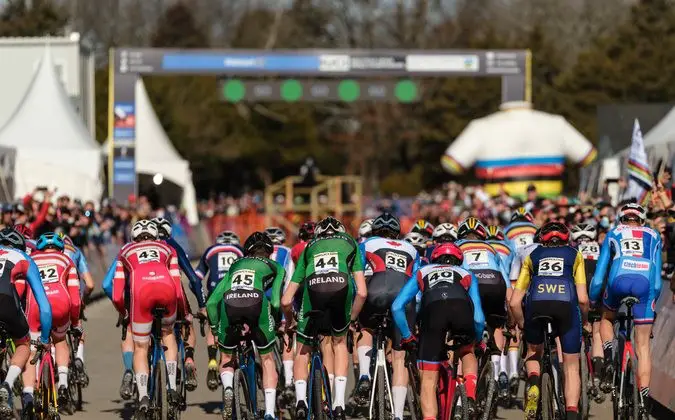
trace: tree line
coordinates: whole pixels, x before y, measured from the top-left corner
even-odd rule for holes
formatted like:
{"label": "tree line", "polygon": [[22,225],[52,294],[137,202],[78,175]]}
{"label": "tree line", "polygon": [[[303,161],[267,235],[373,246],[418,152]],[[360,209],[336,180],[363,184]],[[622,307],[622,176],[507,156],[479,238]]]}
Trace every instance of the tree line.
{"label": "tree line", "polygon": [[[561,114],[593,142],[597,139],[596,107],[613,103],[670,102],[675,96],[675,5],[672,0],[367,0],[96,0],[33,0],[29,9],[25,0],[10,0],[0,14],[0,36],[38,36],[76,30],[97,53],[96,93],[97,141],[107,139],[108,80],[107,49],[119,46],[190,48],[210,47],[263,49],[284,48],[519,49],[530,48],[533,56],[533,100],[535,109]],[[180,153],[190,161],[199,196],[220,192],[238,194],[295,173],[308,155],[314,158],[322,172],[330,174],[358,174],[364,177],[368,193],[412,195],[451,179],[440,167],[439,158],[448,145],[472,119],[494,112],[500,103],[500,80],[493,78],[422,79],[423,99],[414,105],[373,103],[329,104],[229,104],[219,101],[217,77],[163,76],[144,79],[158,118]],[[566,186],[572,191],[578,182],[572,170]]]}

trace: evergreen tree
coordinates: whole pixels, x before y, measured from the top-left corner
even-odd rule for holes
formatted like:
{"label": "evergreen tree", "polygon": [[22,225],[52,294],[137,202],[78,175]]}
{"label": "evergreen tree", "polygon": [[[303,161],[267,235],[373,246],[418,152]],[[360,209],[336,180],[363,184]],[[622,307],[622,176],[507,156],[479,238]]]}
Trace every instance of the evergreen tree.
{"label": "evergreen tree", "polygon": [[34,0],[30,9],[28,8],[25,0],[11,0],[2,10],[0,17],[0,37],[28,37],[51,36],[60,35],[68,19],[65,9],[61,7],[49,0]]}

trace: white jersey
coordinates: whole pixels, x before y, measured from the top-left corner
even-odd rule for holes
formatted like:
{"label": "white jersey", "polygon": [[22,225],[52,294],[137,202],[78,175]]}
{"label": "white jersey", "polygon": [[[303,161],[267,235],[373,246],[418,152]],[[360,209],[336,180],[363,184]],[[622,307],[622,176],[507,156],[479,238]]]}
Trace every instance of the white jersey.
{"label": "white jersey", "polygon": [[530,255],[530,253],[540,245],[539,243],[532,243],[523,246],[517,250],[511,264],[510,273],[510,281],[517,281],[524,261],[526,257]]}

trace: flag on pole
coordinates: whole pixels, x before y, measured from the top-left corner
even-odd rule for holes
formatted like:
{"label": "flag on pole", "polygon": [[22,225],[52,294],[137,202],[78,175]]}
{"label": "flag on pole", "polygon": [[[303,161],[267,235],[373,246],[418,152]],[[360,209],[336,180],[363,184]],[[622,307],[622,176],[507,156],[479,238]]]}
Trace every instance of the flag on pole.
{"label": "flag on pole", "polygon": [[629,198],[635,198],[640,205],[645,205],[652,188],[653,182],[653,178],[649,166],[639,123],[637,119],[635,119],[632,137],[632,142],[627,164],[628,184],[626,191],[624,194],[624,199]]}

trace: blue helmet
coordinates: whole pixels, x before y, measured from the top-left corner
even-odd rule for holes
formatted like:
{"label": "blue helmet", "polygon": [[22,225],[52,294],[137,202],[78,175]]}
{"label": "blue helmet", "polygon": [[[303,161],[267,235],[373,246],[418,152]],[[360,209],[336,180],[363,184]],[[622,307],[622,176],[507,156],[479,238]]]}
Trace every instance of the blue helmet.
{"label": "blue helmet", "polygon": [[43,250],[50,246],[62,251],[64,250],[64,242],[63,238],[59,235],[53,232],[49,232],[42,235],[38,238],[36,245],[37,250]]}

